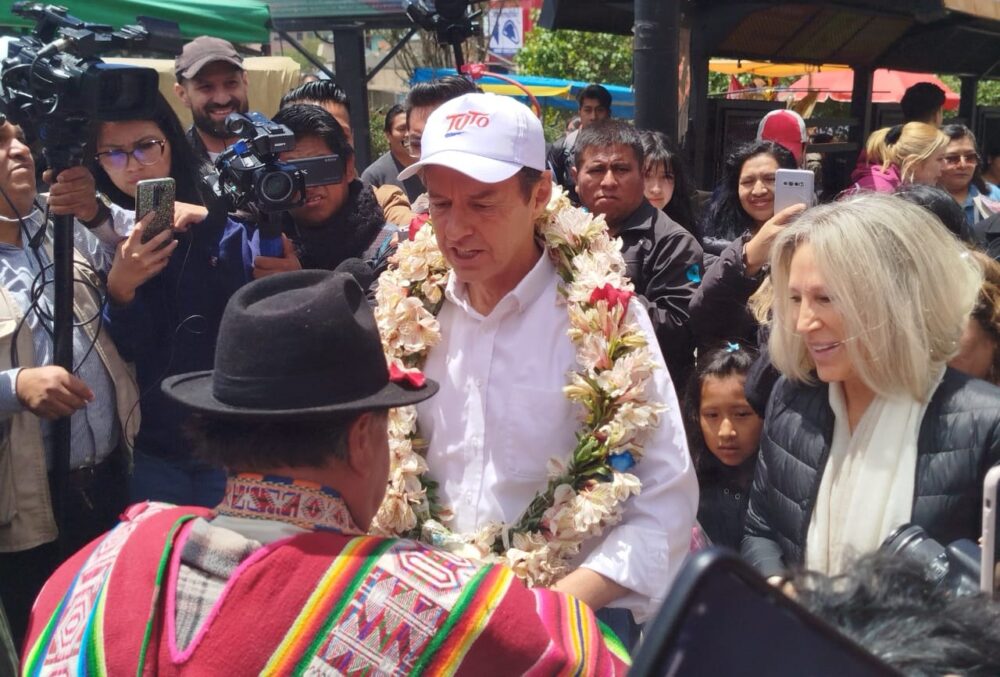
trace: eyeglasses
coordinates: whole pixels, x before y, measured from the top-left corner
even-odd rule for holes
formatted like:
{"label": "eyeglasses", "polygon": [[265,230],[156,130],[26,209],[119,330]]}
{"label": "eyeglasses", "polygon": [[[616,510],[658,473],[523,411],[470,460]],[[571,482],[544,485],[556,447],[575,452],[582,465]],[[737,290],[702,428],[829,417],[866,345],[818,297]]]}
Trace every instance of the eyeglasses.
{"label": "eyeglasses", "polygon": [[163,156],[166,141],[162,139],[147,139],[138,141],[130,152],[123,149],[115,149],[97,153],[94,158],[107,167],[118,170],[126,169],[130,157],[134,157],[140,165],[149,166],[156,164]]}
{"label": "eyeglasses", "polygon": [[406,137],[403,142],[403,146],[411,157],[420,159],[421,153],[421,137],[412,135]]}
{"label": "eyeglasses", "polygon": [[967,153],[963,154],[953,154],[945,155],[943,159],[946,165],[957,166],[962,160],[967,164],[975,165],[979,163],[980,157],[977,153]]}

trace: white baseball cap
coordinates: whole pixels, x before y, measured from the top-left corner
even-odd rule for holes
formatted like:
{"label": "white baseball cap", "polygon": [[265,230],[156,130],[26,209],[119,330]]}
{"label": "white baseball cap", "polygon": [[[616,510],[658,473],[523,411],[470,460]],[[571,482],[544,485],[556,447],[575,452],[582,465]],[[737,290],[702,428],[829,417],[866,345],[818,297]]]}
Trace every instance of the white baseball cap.
{"label": "white baseball cap", "polygon": [[498,183],[511,177],[523,167],[530,167],[542,171],[546,170],[544,136],[542,124],[529,108],[510,97],[488,93],[471,93],[447,101],[431,113],[421,136],[421,159],[399,173],[400,181],[413,176],[420,168],[430,165],[449,167],[483,183]]}

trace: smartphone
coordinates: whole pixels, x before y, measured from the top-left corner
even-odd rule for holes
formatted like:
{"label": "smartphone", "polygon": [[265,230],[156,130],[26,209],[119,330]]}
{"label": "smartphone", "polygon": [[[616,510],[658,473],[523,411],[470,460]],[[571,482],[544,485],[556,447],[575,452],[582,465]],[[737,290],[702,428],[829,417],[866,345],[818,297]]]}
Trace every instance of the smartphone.
{"label": "smartphone", "polygon": [[981,559],[980,590],[994,599],[1000,599],[998,592],[1000,581],[997,576],[996,565],[996,556],[1000,514],[1000,466],[995,466],[988,471],[984,483],[982,520]]}
{"label": "smartphone", "polygon": [[655,619],[646,626],[643,639],[629,673],[630,677],[705,675],[788,677],[806,675],[813,677],[878,677],[900,674],[767,582],[735,553],[723,548],[712,547],[689,556]]}
{"label": "smartphone", "polygon": [[775,188],[774,209],[775,213],[795,204],[804,204],[808,207],[813,206],[815,199],[814,183],[815,175],[811,170],[778,169],[775,174]]}
{"label": "smartphone", "polygon": [[172,230],[174,217],[175,187],[175,179],[169,178],[140,180],[136,185],[136,208],[135,213],[136,223],[150,212],[156,212],[150,223],[146,225],[142,235],[142,243],[147,242],[165,230]]}

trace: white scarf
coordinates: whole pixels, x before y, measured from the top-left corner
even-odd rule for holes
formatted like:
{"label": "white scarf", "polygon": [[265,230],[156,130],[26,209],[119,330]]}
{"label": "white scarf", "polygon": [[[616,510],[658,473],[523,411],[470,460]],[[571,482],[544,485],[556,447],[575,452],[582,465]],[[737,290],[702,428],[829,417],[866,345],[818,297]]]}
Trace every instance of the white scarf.
{"label": "white scarf", "polygon": [[[876,396],[863,415],[852,435],[849,426],[846,404],[841,383],[830,383],[829,401],[835,415],[834,431],[828,460],[825,466],[807,536],[805,562],[808,569],[830,575],[842,574],[857,555],[876,550],[888,535],[902,524],[910,521],[913,505],[919,429],[929,401],[919,402],[908,396],[890,397]],[[932,384],[932,394],[940,381],[940,376]]]}

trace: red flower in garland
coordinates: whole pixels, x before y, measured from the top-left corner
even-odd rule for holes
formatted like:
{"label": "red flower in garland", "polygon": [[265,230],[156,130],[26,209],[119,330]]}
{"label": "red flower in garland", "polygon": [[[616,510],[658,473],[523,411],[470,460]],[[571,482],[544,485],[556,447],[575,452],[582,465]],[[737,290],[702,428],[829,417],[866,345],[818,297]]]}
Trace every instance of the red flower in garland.
{"label": "red flower in garland", "polygon": [[418,369],[410,369],[402,368],[394,363],[389,366],[389,375],[390,381],[412,389],[419,389],[425,386],[426,382],[426,376]]}
{"label": "red flower in garland", "polygon": [[627,308],[629,302],[634,293],[630,291],[624,291],[616,288],[609,284],[606,284],[601,287],[594,289],[588,302],[592,305],[596,304],[598,301],[603,300],[607,302],[609,309],[619,305],[623,308]]}

